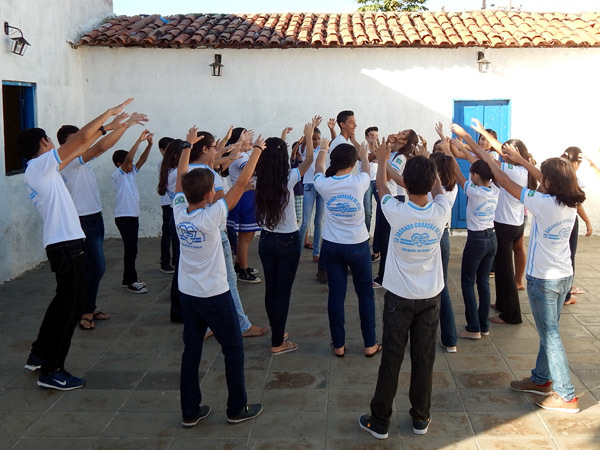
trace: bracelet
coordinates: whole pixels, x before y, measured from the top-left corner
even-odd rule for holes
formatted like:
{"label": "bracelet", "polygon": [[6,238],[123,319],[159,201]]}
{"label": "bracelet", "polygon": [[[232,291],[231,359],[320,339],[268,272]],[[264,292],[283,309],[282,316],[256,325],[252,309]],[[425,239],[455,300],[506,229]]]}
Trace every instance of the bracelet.
{"label": "bracelet", "polygon": [[106,135],[107,133],[107,132],[103,125],[101,127],[100,125],[99,131],[100,131],[102,135]]}
{"label": "bracelet", "polygon": [[254,145],[253,148],[258,148],[262,150],[264,150],[263,147],[256,145]]}

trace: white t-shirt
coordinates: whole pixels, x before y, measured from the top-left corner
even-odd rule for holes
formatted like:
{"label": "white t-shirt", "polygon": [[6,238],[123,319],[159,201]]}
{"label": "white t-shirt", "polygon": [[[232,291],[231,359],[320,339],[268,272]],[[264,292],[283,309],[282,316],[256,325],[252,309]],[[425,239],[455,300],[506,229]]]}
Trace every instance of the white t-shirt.
{"label": "white t-shirt", "polygon": [[467,209],[466,220],[468,230],[475,231],[482,231],[493,227],[494,218],[499,194],[499,190],[497,186],[491,183],[490,187],[480,186],[475,185],[472,181],[466,181],[464,189],[466,195],[468,199],[467,204]]}
{"label": "white t-shirt", "polygon": [[[311,165],[306,172],[303,178],[303,184],[312,184],[314,180],[314,175],[315,165],[319,150],[320,150],[320,146],[316,146],[318,147],[314,149],[313,156],[313,160]],[[304,160],[306,157],[306,146],[303,146],[302,149],[301,154]]]}
{"label": "white t-shirt", "polygon": [[368,173],[362,172],[356,175],[350,175],[326,177],[323,173],[316,173],[314,179],[314,186],[323,199],[326,211],[322,237],[331,242],[346,244],[354,244],[363,242],[369,239],[369,234],[366,228],[363,202],[365,193],[371,183]]}
{"label": "white t-shirt", "polygon": [[171,168],[173,169],[169,169],[167,180],[166,194],[170,200],[170,202],[171,206],[176,193],[176,184],[177,172],[177,168]]}
{"label": "white t-shirt", "polygon": [[79,216],[84,216],[97,213],[102,211],[102,207],[96,178],[90,162],[85,163],[81,156],[72,161],[62,169],[61,174],[65,184],[73,200]]}
{"label": "white t-shirt", "polygon": [[[171,206],[172,202],[167,192],[165,192],[165,194],[160,196],[160,203],[161,207],[167,205]],[[160,171],[162,164],[162,159],[158,162],[157,167],[159,175],[160,177]]]}
{"label": "white t-shirt", "polygon": [[330,144],[329,151],[332,151],[334,148],[343,143],[351,144],[351,142],[346,139],[342,134],[340,134],[336,136],[336,137]]}
{"label": "white t-shirt", "polygon": [[[405,155],[398,155],[392,154],[389,159],[389,162],[392,168],[402,176],[406,164],[407,158]],[[401,195],[406,196],[406,190],[391,179],[388,182],[388,188],[392,196]]]}
{"label": "white t-shirt", "polygon": [[[520,201],[506,191],[504,188],[500,187],[500,191],[495,214],[495,221],[499,223],[516,226],[520,226],[524,221],[524,206]],[[521,187],[527,187],[528,172],[524,167],[502,162],[501,167],[502,171],[507,174],[509,178]]]}
{"label": "white t-shirt", "polygon": [[42,217],[43,221],[43,247],[56,243],[85,238],[74,203],[59,172],[60,159],[56,149],[52,150],[28,161],[24,178],[24,182],[30,198]]}
{"label": "white t-shirt", "polygon": [[[224,190],[223,180],[221,176],[206,164],[189,164],[188,168],[188,172],[194,169],[200,168],[209,170],[213,173],[214,177],[214,184],[215,192],[222,191]],[[226,231],[226,221],[224,221],[218,226],[221,231]]]}
{"label": "white t-shirt", "polygon": [[222,199],[204,209],[198,209],[189,213],[187,211],[188,204],[183,193],[177,193],[173,202],[173,210],[175,223],[180,245],[180,253],[178,277],[179,290],[187,295],[204,298],[211,297],[225,293],[229,290],[226,267],[219,228],[219,224],[226,219],[228,212],[227,203]]}
{"label": "white t-shirt", "polygon": [[421,207],[411,202],[402,203],[390,195],[385,195],[381,200],[382,210],[391,227],[386,266],[383,282],[383,287],[394,294],[407,299],[427,299],[438,295],[444,287],[443,272],[440,247],[439,242],[442,236],[451,207],[446,196],[442,195],[436,196],[433,202]]}
{"label": "white t-shirt", "polygon": [[115,206],[115,217],[139,217],[139,203],[140,197],[135,178],[138,172],[137,166],[133,165],[133,170],[127,173],[122,171],[120,167],[115,170],[112,175],[113,183],[116,191]]}
{"label": "white t-shirt", "polygon": [[289,200],[284,209],[282,219],[272,231],[265,226],[261,227],[265,230],[280,233],[291,233],[298,230],[297,219],[294,198],[294,187],[301,179],[300,173],[298,168],[294,168],[289,171],[288,178],[287,187],[289,194]]}
{"label": "white t-shirt", "polygon": [[569,240],[577,212],[576,208],[572,208],[558,204],[555,197],[525,188],[521,191],[521,200],[533,217],[531,227],[526,270],[527,275],[540,279],[558,279],[567,277],[573,274],[570,256]]}
{"label": "white t-shirt", "polygon": [[229,174],[230,180],[232,187],[236,183],[242,170],[248,162],[249,158],[249,152],[242,151],[244,152],[240,152],[241,157],[233,161],[229,167]]}
{"label": "white t-shirt", "polygon": [[[443,191],[443,195],[447,198],[450,206],[447,217],[445,227],[449,227],[450,225],[452,213],[452,208],[455,202],[457,196],[458,190],[458,186],[456,183],[452,190],[448,191],[442,186]],[[428,195],[428,200],[430,203],[434,201],[430,191],[427,195]]]}

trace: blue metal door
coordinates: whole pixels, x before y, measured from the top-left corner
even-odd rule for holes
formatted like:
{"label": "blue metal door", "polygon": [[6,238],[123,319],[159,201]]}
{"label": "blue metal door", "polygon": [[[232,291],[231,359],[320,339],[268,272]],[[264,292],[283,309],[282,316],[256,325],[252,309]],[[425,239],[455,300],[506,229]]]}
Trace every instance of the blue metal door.
{"label": "blue metal door", "polygon": [[[510,100],[488,100],[482,101],[475,100],[471,101],[454,101],[454,109],[453,122],[463,127],[472,137],[477,142],[480,136],[471,127],[471,119],[476,118],[483,124],[484,128],[489,128],[494,130],[498,135],[498,141],[503,142],[510,138]],[[451,228],[463,229],[466,228],[466,197],[462,188],[460,188],[452,212]],[[467,161],[458,159],[459,165],[464,175],[468,178],[470,165]]]}

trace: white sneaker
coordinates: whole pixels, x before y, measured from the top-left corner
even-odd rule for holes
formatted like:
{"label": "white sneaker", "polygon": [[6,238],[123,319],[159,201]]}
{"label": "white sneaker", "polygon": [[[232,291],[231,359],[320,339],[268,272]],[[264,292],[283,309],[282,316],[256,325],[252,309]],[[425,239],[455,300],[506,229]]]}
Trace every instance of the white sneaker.
{"label": "white sneaker", "polygon": [[455,346],[452,347],[446,346],[440,340],[439,343],[442,348],[448,353],[457,353],[457,347]]}
{"label": "white sneaker", "polygon": [[128,291],[133,293],[140,294],[147,293],[148,291],[143,282],[137,281],[137,282],[130,284],[127,288]]}

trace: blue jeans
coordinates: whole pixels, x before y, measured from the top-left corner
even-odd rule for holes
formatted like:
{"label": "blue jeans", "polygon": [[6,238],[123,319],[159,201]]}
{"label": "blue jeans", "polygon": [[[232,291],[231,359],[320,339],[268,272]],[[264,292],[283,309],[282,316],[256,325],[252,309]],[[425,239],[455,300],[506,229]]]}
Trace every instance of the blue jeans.
{"label": "blue jeans", "polygon": [[[365,221],[368,232],[371,226],[373,206],[372,197],[374,197],[378,205],[379,200],[378,191],[377,193],[376,185],[374,180],[372,180],[369,185],[368,189],[365,193],[363,204],[364,204],[365,216]],[[373,251],[377,254],[378,252]]]}
{"label": "blue jeans", "polygon": [[86,237],[85,241],[86,263],[86,306],[84,310],[84,314],[92,314],[96,309],[96,300],[100,281],[102,278],[106,268],[105,257],[103,249],[104,227],[102,212],[79,217],[80,223],[83,231]]}
{"label": "blue jeans", "polygon": [[247,399],[245,387],[244,356],[242,337],[232,298],[229,292],[208,298],[198,298],[181,293],[181,309],[184,325],[183,335],[184,347],[181,363],[180,388],[182,415],[184,419],[192,419],[198,414],[202,398],[199,382],[198,370],[202,354],[203,341],[208,327],[212,330],[216,339],[221,346],[225,361],[225,373],[228,391],[227,412],[228,416],[236,415],[247,405]]}
{"label": "blue jeans", "polygon": [[241,331],[243,333],[251,327],[251,324],[247,316],[244,311],[237,286],[237,277],[234,266],[231,248],[228,238],[228,235],[226,231],[220,231],[222,244],[227,272],[227,279],[230,291],[235,307]]}
{"label": "blue jeans", "polygon": [[262,230],[258,246],[259,254],[262,263],[265,280],[265,307],[272,331],[271,342],[272,347],[277,347],[283,344],[285,329],[288,314],[292,287],[295,277],[300,258],[299,235],[298,231],[291,233],[276,233]]}
{"label": "blue jeans", "polygon": [[441,293],[440,316],[441,341],[444,346],[453,347],[457,345],[457,338],[455,320],[451,299],[447,285],[448,267],[450,256],[450,245],[448,228],[446,228],[443,233],[440,243],[444,281],[444,287]]}
{"label": "blue jeans", "polygon": [[[489,328],[490,294],[489,275],[497,248],[497,242],[495,233],[493,229],[479,231],[468,231],[468,238],[463,252],[461,272],[461,286],[465,307],[465,315],[467,323],[466,330],[472,332],[487,332]],[[476,281],[479,298],[479,306],[478,308],[474,289]]]}
{"label": "blue jeans", "polygon": [[328,311],[331,337],[335,348],[342,348],[345,343],[345,326],[344,305],[347,285],[348,267],[351,269],[353,281],[359,304],[359,312],[362,334],[365,348],[376,345],[374,292],[372,284],[372,265],[368,240],[357,244],[341,244],[323,240],[323,250],[321,258],[324,262],[327,270],[329,291],[328,300]]}
{"label": "blue jeans", "polygon": [[566,296],[572,285],[572,276],[554,280],[547,280],[535,278],[527,275],[527,293],[540,340],[540,345],[535,367],[532,371],[532,381],[538,384],[543,384],[549,381],[553,380],[553,389],[566,401],[572,400],[575,396],[574,387],[570,378],[568,362],[559,331],[559,320]]}
{"label": "blue jeans", "polygon": [[302,224],[299,231],[300,238],[299,247],[301,251],[315,204],[316,202],[316,207],[314,223],[313,256],[318,256],[320,252],[321,241],[321,237],[324,215],[324,204],[323,199],[316,190],[313,183],[304,183],[303,205]]}

